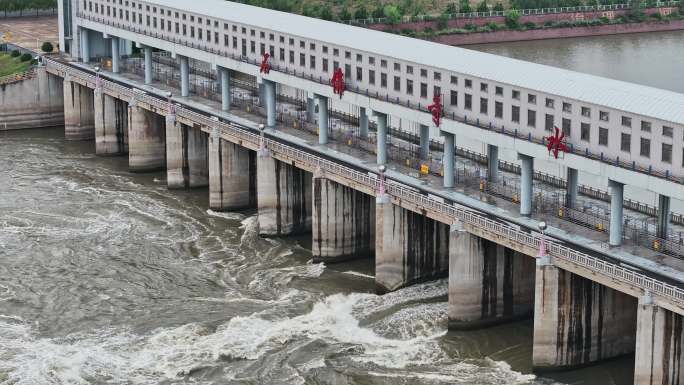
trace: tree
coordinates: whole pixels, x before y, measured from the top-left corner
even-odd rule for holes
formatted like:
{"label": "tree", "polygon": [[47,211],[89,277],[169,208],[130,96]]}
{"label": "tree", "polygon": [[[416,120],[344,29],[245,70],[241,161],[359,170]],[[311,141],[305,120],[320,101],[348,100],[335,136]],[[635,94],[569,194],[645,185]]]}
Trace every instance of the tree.
{"label": "tree", "polygon": [[342,21],[349,21],[352,17],[352,16],[349,10],[345,7],[346,8],[342,8],[338,14],[338,19]]}
{"label": "tree", "polygon": [[41,47],[42,52],[51,53],[54,49],[53,45],[49,42],[44,42]]}
{"label": "tree", "polygon": [[477,12],[489,12],[489,8],[487,4],[486,0],[484,0],[478,5],[477,10]]}
{"label": "tree", "polygon": [[326,4],[320,9],[319,16],[321,19],[330,21],[334,18],[333,17],[332,11],[329,5]]}
{"label": "tree", "polygon": [[453,15],[454,14],[458,13],[458,8],[455,2],[449,2],[447,6],[444,12],[444,13]]}
{"label": "tree", "polygon": [[509,28],[513,29],[517,29],[519,26],[520,12],[516,9],[510,9],[506,14],[506,24]]}
{"label": "tree", "polygon": [[402,17],[402,15],[397,7],[393,5],[387,5],[384,9],[384,15],[387,19],[388,24],[396,24],[400,22]]}
{"label": "tree", "polygon": [[494,11],[503,12],[504,10],[503,6],[501,2],[498,2],[494,7],[493,9]]}
{"label": "tree", "polygon": [[367,19],[368,17],[368,13],[365,7],[363,6],[361,6],[355,10],[354,15],[354,19],[358,20]]}
{"label": "tree", "polygon": [[461,0],[460,5],[460,12],[463,13],[468,13],[472,12],[472,8],[471,8],[468,0]]}
{"label": "tree", "polygon": [[384,9],[382,5],[380,4],[379,3],[375,9],[374,9],[372,13],[372,17],[376,19],[383,18],[384,16]]}

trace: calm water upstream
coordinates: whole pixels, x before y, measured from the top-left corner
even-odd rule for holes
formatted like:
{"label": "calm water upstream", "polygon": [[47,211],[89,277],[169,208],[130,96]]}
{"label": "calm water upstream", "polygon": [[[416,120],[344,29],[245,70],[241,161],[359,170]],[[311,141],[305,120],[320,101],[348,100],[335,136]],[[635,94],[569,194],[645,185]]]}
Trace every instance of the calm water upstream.
{"label": "calm water upstream", "polygon": [[[380,297],[373,294],[373,260],[334,265],[311,264],[308,238],[264,239],[258,237],[255,212],[217,213],[207,211],[207,190],[167,191],[164,174],[128,174],[126,157],[97,158],[92,143],[66,143],[61,129],[0,133],[0,384],[336,384],[632,384],[633,358],[627,357],[584,369],[542,377],[530,375],[532,336],[531,320],[472,332],[447,332],[446,280],[418,285]],[[684,48],[684,32],[485,45],[470,48],[684,92],[680,65]]]}

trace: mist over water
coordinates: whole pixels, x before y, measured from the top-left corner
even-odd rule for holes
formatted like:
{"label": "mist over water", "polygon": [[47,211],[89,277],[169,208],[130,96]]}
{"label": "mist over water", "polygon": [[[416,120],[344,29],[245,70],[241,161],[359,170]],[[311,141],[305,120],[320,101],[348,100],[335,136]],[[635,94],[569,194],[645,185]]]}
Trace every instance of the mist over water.
{"label": "mist over water", "polygon": [[380,297],[374,294],[372,259],[328,266],[312,263],[307,237],[266,239],[259,237],[255,212],[217,213],[208,210],[207,190],[167,191],[164,174],[129,174],[126,157],[94,157],[94,143],[65,143],[61,129],[0,133],[0,384],[374,384],[544,384],[563,383],[584,384],[631,383],[633,361],[628,358],[583,370],[557,374],[554,379],[531,376],[532,322],[528,321],[473,332],[447,332],[447,280],[412,286]]}

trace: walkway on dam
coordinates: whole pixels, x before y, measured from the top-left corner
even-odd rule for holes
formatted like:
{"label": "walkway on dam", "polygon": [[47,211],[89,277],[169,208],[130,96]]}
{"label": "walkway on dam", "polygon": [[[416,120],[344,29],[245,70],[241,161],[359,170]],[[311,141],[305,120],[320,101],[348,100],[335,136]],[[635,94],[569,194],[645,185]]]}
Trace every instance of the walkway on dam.
{"label": "walkway on dam", "polygon": [[[483,208],[489,205],[488,211],[492,211],[492,207],[497,208],[497,215],[503,218],[509,218],[532,228],[540,221],[545,220],[550,226],[548,235],[562,239],[570,239],[590,250],[601,252],[608,252],[608,233],[594,230],[568,221],[542,210],[534,212],[530,218],[519,216],[519,205],[506,199],[481,191],[477,178],[461,178],[454,189],[444,189],[442,177],[435,175],[420,176],[415,169],[396,161],[391,161],[388,165],[387,177],[409,185],[419,186],[424,190],[454,201],[463,201],[464,195],[475,200],[468,203],[479,202]],[[338,135],[332,134],[327,145],[318,145],[318,137],[315,133],[305,129],[296,129],[279,121],[275,130],[267,130],[268,134],[288,142],[311,148],[330,157],[347,161],[352,164],[361,164],[370,169],[376,170],[377,166],[375,154],[337,139]],[[659,253],[654,250],[635,244],[628,239],[621,246],[610,250],[610,255],[632,265],[656,272],[679,282],[684,282],[684,260]],[[229,113],[221,112],[221,103],[201,96],[192,95],[186,98],[174,96],[172,100],[181,101],[189,106],[229,119],[233,115],[255,122],[265,123],[265,116],[258,113],[259,109],[252,105],[249,111],[234,106]],[[156,81],[147,87],[142,76],[129,72],[117,74],[103,72],[104,76],[120,81],[135,82],[135,87],[142,90],[156,91],[160,93],[171,92],[176,96],[180,93],[178,89]],[[458,168],[466,170],[479,167],[475,162],[457,156]],[[582,198],[591,204],[606,206],[604,202],[592,199]],[[517,175],[501,172],[510,180],[517,180]],[[433,158],[440,158],[442,154],[432,151]],[[562,190],[548,187],[544,190]],[[535,187],[539,186],[541,182],[536,182]],[[249,90],[242,91],[252,94]]]}

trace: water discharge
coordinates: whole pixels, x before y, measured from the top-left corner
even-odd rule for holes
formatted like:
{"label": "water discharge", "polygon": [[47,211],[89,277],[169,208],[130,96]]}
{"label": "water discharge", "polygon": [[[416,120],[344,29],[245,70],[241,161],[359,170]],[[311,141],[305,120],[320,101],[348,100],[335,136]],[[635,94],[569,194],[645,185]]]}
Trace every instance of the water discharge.
{"label": "water discharge", "polygon": [[167,191],[164,174],[129,174],[125,157],[95,158],[91,144],[63,142],[61,129],[0,133],[0,385],[67,384],[551,384],[557,381],[586,384],[619,383],[631,379],[630,359],[546,380],[529,374],[531,353],[531,325],[529,321],[475,332],[447,332],[446,279],[417,285],[382,296],[373,295],[373,260],[334,265],[312,264],[306,238],[260,239],[255,212],[227,213],[207,211],[207,190]]}

